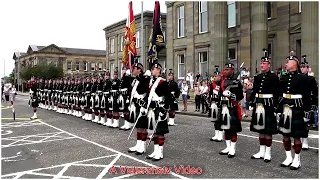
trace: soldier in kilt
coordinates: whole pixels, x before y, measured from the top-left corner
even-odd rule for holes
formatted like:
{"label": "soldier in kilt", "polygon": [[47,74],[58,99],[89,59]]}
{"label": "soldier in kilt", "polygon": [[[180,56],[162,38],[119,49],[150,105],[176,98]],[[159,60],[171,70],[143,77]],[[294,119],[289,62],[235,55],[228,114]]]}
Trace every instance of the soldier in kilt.
{"label": "soldier in kilt", "polygon": [[105,78],[103,90],[103,96],[104,94],[102,101],[102,105],[101,105],[104,110],[102,116],[106,116],[107,118],[106,122],[102,125],[110,127],[112,124],[112,111],[109,110],[111,104],[109,103],[110,95],[111,97],[110,91],[112,83],[111,79],[110,78],[110,73],[108,69],[105,74]]}
{"label": "soldier in kilt", "polygon": [[174,123],[175,113],[178,109],[178,105],[177,98],[179,98],[180,94],[180,90],[177,83],[174,80],[174,75],[172,71],[172,69],[169,69],[168,79],[168,83],[170,95],[169,98],[170,98],[169,113],[169,119],[168,124],[169,126],[173,126],[177,124]]}
{"label": "soldier in kilt", "polygon": [[148,112],[147,116],[148,120],[148,129],[153,130],[154,152],[146,157],[149,159],[153,159],[153,161],[157,161],[163,158],[163,147],[165,139],[165,134],[169,133],[168,122],[167,123],[168,117],[168,112],[170,101],[169,102],[171,93],[168,90],[168,84],[166,80],[160,77],[160,73],[162,68],[160,64],[156,62],[152,67],[152,76],[150,80],[147,107]]}
{"label": "soldier in kilt", "polygon": [[33,113],[34,113],[32,117],[29,118],[32,120],[37,119],[37,108],[39,104],[38,103],[38,98],[37,96],[38,92],[37,94],[38,88],[37,90],[38,85],[37,84],[34,77],[32,77],[31,80],[30,94],[31,106],[33,109]]}
{"label": "soldier in kilt", "polygon": [[87,76],[85,86],[84,91],[85,89],[84,94],[85,98],[84,109],[85,115],[82,117],[83,119],[88,121],[89,120],[89,116],[92,116],[90,115],[89,114],[90,110],[90,106],[91,90],[91,85],[92,87],[91,79],[92,78],[88,77]]}
{"label": "soldier in kilt", "polygon": [[113,116],[113,124],[112,124],[108,127],[117,128],[119,127],[119,107],[120,105],[118,100],[120,91],[119,92],[120,84],[120,80],[118,78],[118,69],[116,68],[114,72],[114,76],[112,82],[110,93],[111,97],[111,107],[110,105],[109,110],[112,110]]}
{"label": "soldier in kilt", "polygon": [[242,118],[241,109],[239,105],[239,101],[243,100],[243,88],[241,82],[237,79],[237,75],[235,75],[234,70],[234,64],[230,63],[226,63],[224,71],[224,77],[221,83],[221,88],[219,92],[219,96],[221,97],[221,101],[220,106],[221,110],[219,114],[218,121],[221,121],[221,127],[225,132],[225,139],[227,147],[218,154],[223,155],[228,155],[229,158],[233,158],[235,155],[236,144],[237,138],[237,132],[242,132],[241,122],[240,122]]}
{"label": "soldier in kilt", "polygon": [[[283,143],[286,153],[286,157],[285,161],[280,165],[283,167],[290,167],[291,170],[297,170],[301,165],[300,158],[300,154],[302,146],[300,137],[306,137],[307,132],[306,129],[306,123],[310,118],[310,111],[311,107],[310,96],[310,91],[308,87],[308,76],[301,74],[299,61],[297,57],[291,54],[290,56],[286,58],[287,62],[286,67],[288,73],[282,76],[280,80],[280,95],[282,95],[282,99],[280,99],[279,106],[277,110],[280,114],[279,127],[279,131],[283,136]],[[294,159],[292,158],[291,149],[291,136],[294,140],[294,150],[295,154]]]}
{"label": "soldier in kilt", "polygon": [[57,88],[57,81],[59,80],[53,79],[52,82],[51,99],[52,110],[55,111],[57,110],[57,106],[56,102],[57,98],[57,90],[56,92]]}
{"label": "soldier in kilt", "polygon": [[277,122],[275,114],[275,108],[277,104],[279,96],[279,90],[274,87],[279,87],[279,79],[277,75],[270,72],[270,59],[265,50],[265,56],[261,58],[260,67],[261,73],[254,77],[253,90],[252,95],[249,101],[250,102],[250,106],[254,107],[252,114],[252,119],[250,127],[250,130],[254,132],[259,133],[259,138],[260,148],[259,152],[251,156],[252,159],[264,159],[264,162],[271,162],[271,153],[272,135],[278,133],[277,126]]}
{"label": "soldier in kilt", "polygon": [[120,106],[119,107],[119,111],[122,112],[123,112],[124,118],[124,125],[119,129],[123,130],[130,130],[132,127],[134,125],[128,122],[129,118],[129,109],[128,109],[130,102],[131,83],[132,82],[131,73],[129,69],[128,69],[124,66],[122,70],[123,75],[120,83],[120,87],[119,102]]}
{"label": "soldier in kilt", "polygon": [[101,111],[100,107],[103,93],[102,94],[103,87],[103,83],[102,85],[101,79],[100,77],[96,77],[96,80],[93,86],[95,86],[96,92],[95,90],[94,101],[94,107],[93,105],[94,113],[95,113],[92,122],[97,123],[100,121],[100,109]]}
{"label": "soldier in kilt", "polygon": [[128,122],[132,124],[135,123],[136,133],[136,139],[137,137],[136,145],[130,148],[129,148],[128,152],[131,153],[135,153],[139,155],[143,154],[146,150],[146,142],[148,134],[147,131],[148,125],[147,116],[146,118],[147,98],[147,94],[149,87],[149,78],[144,76],[143,73],[143,65],[140,63],[136,62],[132,67],[133,67],[132,71],[132,75],[134,79],[131,85],[132,86],[131,91],[129,111],[129,118]]}
{"label": "soldier in kilt", "polygon": [[212,117],[212,122],[214,122],[215,134],[215,136],[209,139],[212,141],[221,142],[223,138],[223,131],[221,128],[221,123],[220,125],[221,120],[219,121],[218,122],[219,112],[219,105],[220,101],[218,95],[220,90],[221,80],[222,76],[218,69],[220,67],[216,65],[216,70],[214,73],[214,80],[209,85],[209,97],[208,97],[211,103],[209,113],[208,115],[211,119]]}
{"label": "soldier in kilt", "polygon": [[308,126],[306,130],[308,132],[301,138],[302,144],[302,150],[307,150],[309,149],[308,142],[308,138],[309,128],[312,124],[314,128],[315,127],[315,123],[314,118],[315,113],[317,113],[318,109],[318,86],[315,77],[309,75],[308,73],[309,69],[309,65],[307,61],[306,60],[306,55],[303,56],[304,61],[302,62],[301,63],[301,72],[307,76],[308,76],[308,83],[310,91],[311,101],[311,112],[310,121],[308,122]]}
{"label": "soldier in kilt", "polygon": [[44,90],[43,103],[44,106],[43,107],[44,109],[48,109],[48,86],[49,88],[48,80],[45,80],[44,86]]}
{"label": "soldier in kilt", "polygon": [[78,96],[77,91],[78,81],[75,77],[73,80],[72,93],[72,115],[75,116],[78,114],[77,109],[77,104]]}

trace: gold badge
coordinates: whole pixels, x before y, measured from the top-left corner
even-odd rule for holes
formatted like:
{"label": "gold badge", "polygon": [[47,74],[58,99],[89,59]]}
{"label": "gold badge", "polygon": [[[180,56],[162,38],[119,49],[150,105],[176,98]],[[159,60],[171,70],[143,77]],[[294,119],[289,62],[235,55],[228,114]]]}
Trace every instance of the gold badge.
{"label": "gold badge", "polygon": [[261,94],[257,95],[260,97],[258,98],[263,98],[263,95]]}
{"label": "gold badge", "polygon": [[289,99],[291,99],[291,95],[290,94],[286,94],[286,98]]}

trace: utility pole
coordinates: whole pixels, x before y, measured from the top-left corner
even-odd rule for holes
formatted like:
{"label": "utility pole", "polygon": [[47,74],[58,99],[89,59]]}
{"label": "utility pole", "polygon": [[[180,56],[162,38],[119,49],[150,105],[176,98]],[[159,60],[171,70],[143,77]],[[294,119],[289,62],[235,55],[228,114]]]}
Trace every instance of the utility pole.
{"label": "utility pole", "polygon": [[145,46],[144,43],[145,45],[144,40],[144,24],[143,26],[144,22],[142,21],[144,21],[143,14],[143,1],[141,1],[141,24],[140,22],[141,26],[141,63],[144,67],[145,62],[144,64],[145,61],[144,56],[145,55],[144,50]]}

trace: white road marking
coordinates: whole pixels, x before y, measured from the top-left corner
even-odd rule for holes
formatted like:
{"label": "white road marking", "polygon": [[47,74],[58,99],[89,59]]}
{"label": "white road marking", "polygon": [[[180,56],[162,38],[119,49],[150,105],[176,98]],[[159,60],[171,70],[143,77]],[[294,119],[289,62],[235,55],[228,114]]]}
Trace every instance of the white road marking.
{"label": "white road marking", "polygon": [[120,154],[115,158],[113,158],[115,159],[111,161],[106,168],[105,167],[99,175],[98,175],[96,179],[102,179],[105,174],[107,174],[109,170],[118,159],[120,158],[121,154]]}
{"label": "white road marking", "polygon": [[1,132],[4,131],[7,133],[1,133],[1,135],[8,135],[12,133],[14,131],[8,130],[1,130]]}
{"label": "white road marking", "polygon": [[66,170],[67,172],[67,169],[73,164],[69,163],[71,164],[68,164],[65,166],[64,167],[58,174],[53,177],[53,179],[57,179],[61,178],[61,177]]}
{"label": "white road marking", "polygon": [[[45,143],[48,142],[59,141],[71,139],[75,139],[78,137],[68,137],[66,138],[60,139],[56,139],[44,141],[40,142],[42,141],[32,141],[29,143],[14,144],[12,145],[2,145],[1,148],[5,148],[19,146],[33,144]],[[25,139],[24,141],[26,141]],[[12,144],[11,142],[10,144]]]}
{"label": "white road marking", "polygon": [[34,134],[32,135],[16,136],[12,137],[1,138],[4,139],[17,139],[27,137],[36,137],[34,136],[39,137],[48,137],[45,135],[50,135],[59,133],[61,132],[51,132],[49,133]]}
{"label": "white road marking", "polygon": [[[123,153],[113,149],[97,143],[86,139],[73,134],[63,130],[54,126],[41,121],[44,124],[57,130],[64,132],[80,139],[89,143],[93,144],[102,148],[106,149],[115,153],[121,154],[123,156],[139,162],[147,165],[153,167],[160,168],[157,166],[152,164],[141,160],[129,155]],[[190,179],[188,178],[175,173],[171,172],[170,174],[176,177],[183,179]]]}
{"label": "white road marking", "polygon": [[[237,135],[247,137],[258,139],[259,137],[248,135],[237,133]],[[283,143],[282,141],[275,140],[271,140],[274,142]],[[315,149],[319,150],[319,148],[313,147],[311,147],[309,146],[310,149]]]}

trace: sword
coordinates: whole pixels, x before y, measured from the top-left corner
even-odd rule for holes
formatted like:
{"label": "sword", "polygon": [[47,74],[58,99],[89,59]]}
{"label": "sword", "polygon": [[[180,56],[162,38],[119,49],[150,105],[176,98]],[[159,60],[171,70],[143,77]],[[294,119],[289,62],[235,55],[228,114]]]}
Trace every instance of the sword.
{"label": "sword", "polygon": [[150,137],[151,137],[148,142],[148,145],[147,143],[146,150],[148,148],[152,140],[153,136],[156,131],[157,126],[159,121],[159,117],[161,116],[158,116],[158,120],[155,125],[154,129]]}
{"label": "sword", "polygon": [[139,112],[139,116],[138,116],[136,121],[133,126],[131,130],[127,140],[129,140],[133,132],[133,130],[134,130],[136,125],[138,121],[142,115],[141,116],[141,112]]}

